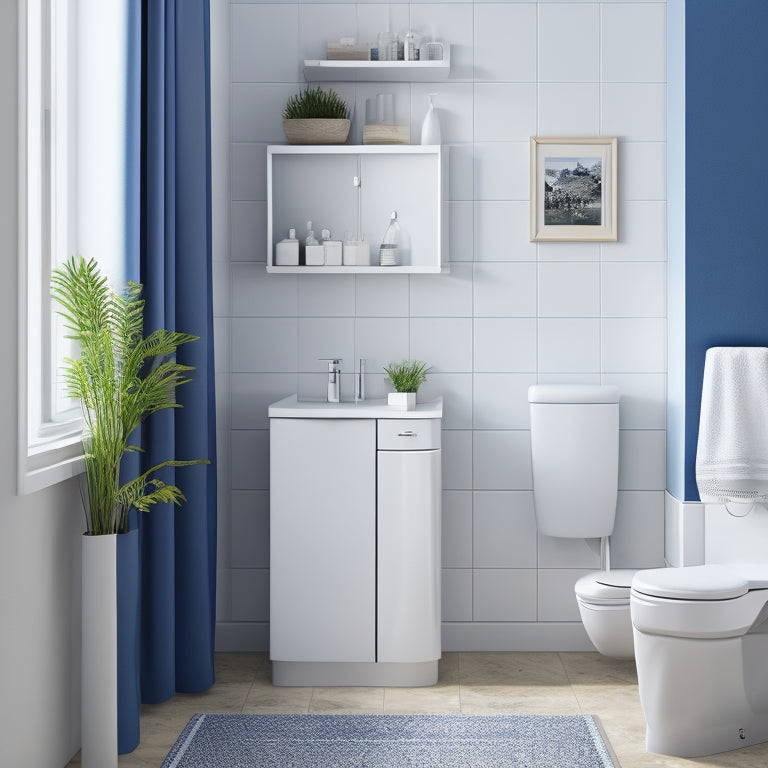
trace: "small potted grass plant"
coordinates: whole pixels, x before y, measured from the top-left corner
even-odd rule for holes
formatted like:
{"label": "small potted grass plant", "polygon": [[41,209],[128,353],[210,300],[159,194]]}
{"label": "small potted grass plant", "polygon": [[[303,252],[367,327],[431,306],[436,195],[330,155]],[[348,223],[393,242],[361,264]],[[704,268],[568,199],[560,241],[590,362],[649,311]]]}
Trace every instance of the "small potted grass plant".
{"label": "small potted grass plant", "polygon": [[388,394],[388,405],[397,410],[411,410],[415,408],[416,402],[416,393],[419,387],[426,379],[426,373],[431,369],[425,362],[418,360],[404,360],[398,363],[393,363],[383,367],[396,391]]}
{"label": "small potted grass plant", "polygon": [[333,89],[324,90],[319,87],[306,89],[289,98],[282,114],[284,131],[290,144],[342,144],[346,142],[350,128],[349,110],[346,104]]}

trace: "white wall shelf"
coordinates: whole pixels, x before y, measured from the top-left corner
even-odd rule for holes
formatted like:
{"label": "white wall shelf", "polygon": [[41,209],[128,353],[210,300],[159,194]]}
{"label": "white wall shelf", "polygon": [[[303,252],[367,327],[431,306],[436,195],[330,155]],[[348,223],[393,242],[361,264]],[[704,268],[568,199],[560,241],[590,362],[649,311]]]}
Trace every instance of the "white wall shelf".
{"label": "white wall shelf", "polygon": [[323,81],[328,82],[355,81],[391,82],[407,81],[412,82],[428,82],[446,79],[450,71],[450,44],[444,44],[444,60],[416,61],[358,61],[336,60],[304,60],[304,75],[307,82]]}
{"label": "white wall shelf", "polygon": [[[271,273],[322,274],[352,274],[441,273],[449,270],[447,199],[448,151],[439,145],[271,145],[267,151],[267,271]],[[311,220],[317,237],[325,227],[331,231],[333,239],[343,240],[361,235],[369,242],[372,265],[316,266],[279,266],[274,263],[276,242],[288,236],[289,229],[294,228],[299,239],[304,240],[306,223]],[[398,266],[382,267],[378,265],[378,246],[388,225],[392,210],[397,211],[403,242],[403,261]]]}
{"label": "white wall shelf", "polygon": [[309,274],[313,275],[348,274],[400,274],[449,273],[451,268],[447,265],[433,267],[425,266],[392,266],[388,267],[376,266],[274,266],[267,265],[267,272],[279,274]]}

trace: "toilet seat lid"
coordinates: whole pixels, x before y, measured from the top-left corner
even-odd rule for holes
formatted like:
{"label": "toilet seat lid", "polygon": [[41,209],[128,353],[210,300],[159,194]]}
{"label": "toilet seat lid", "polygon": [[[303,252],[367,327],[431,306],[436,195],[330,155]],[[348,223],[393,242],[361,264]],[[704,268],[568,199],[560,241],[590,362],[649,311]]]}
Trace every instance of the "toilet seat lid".
{"label": "toilet seat lid", "polygon": [[735,569],[719,565],[704,565],[678,568],[666,568],[638,571],[632,580],[632,590],[651,596],[689,600],[723,600],[737,598],[747,593],[750,586],[749,580]]}
{"label": "toilet seat lid", "polygon": [[629,600],[630,589],[633,577],[637,570],[632,569],[618,569],[591,573],[580,578],[575,585],[575,591],[578,596],[585,599],[598,601],[609,600]]}

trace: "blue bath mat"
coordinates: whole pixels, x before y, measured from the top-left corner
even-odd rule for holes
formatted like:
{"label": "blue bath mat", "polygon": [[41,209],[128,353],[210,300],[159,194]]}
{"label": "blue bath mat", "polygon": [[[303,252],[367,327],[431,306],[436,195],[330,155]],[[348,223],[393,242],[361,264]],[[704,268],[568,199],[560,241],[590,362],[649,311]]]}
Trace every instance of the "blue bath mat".
{"label": "blue bath mat", "polygon": [[616,768],[594,717],[583,715],[555,716],[527,715],[409,715],[197,714],[191,719],[163,762],[161,768]]}

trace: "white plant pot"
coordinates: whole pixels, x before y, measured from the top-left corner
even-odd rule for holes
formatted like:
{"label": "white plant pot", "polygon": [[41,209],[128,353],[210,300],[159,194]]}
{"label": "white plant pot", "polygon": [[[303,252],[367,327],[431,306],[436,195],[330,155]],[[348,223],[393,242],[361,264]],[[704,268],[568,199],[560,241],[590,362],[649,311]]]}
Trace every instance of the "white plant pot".
{"label": "white plant pot", "polygon": [[117,691],[117,604],[116,535],[89,536],[84,534],[82,552],[82,697],[81,762],[82,768],[118,768]]}
{"label": "white plant pot", "polygon": [[410,392],[393,392],[388,394],[388,404],[392,409],[405,411],[415,409],[416,405],[416,393]]}

